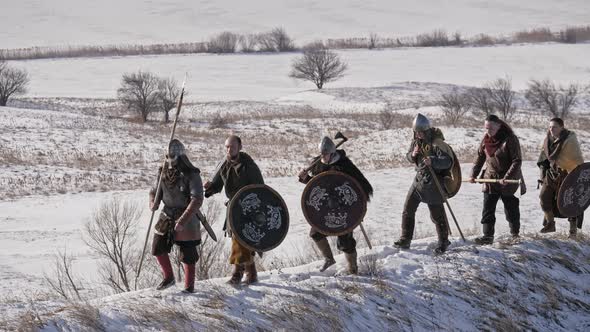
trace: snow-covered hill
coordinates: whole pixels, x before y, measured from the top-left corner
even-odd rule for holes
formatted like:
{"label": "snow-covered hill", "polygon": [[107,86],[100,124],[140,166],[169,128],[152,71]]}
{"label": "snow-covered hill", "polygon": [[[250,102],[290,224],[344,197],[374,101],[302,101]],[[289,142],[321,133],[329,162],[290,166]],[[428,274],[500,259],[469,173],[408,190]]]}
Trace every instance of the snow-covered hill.
{"label": "snow-covered hill", "polygon": [[38,328],[42,331],[206,331],[274,331],[278,330],[301,331],[418,331],[441,330],[465,331],[484,330],[513,331],[523,330],[546,331],[586,331],[590,328],[589,281],[590,238],[586,237],[576,242],[567,240],[560,236],[539,236],[530,234],[518,240],[503,239],[493,246],[476,247],[471,243],[456,242],[444,256],[431,256],[431,239],[415,241],[412,250],[400,251],[389,246],[378,246],[371,251],[363,250],[360,255],[360,276],[339,275],[344,263],[344,256],[336,257],[338,263],[323,273],[316,272],[319,262],[288,269],[267,271],[259,274],[260,282],[254,285],[234,288],[221,279],[197,282],[195,294],[183,294],[175,287],[161,292],[149,289],[83,302],[38,301],[17,309],[9,304],[3,304],[4,321],[0,328]]}

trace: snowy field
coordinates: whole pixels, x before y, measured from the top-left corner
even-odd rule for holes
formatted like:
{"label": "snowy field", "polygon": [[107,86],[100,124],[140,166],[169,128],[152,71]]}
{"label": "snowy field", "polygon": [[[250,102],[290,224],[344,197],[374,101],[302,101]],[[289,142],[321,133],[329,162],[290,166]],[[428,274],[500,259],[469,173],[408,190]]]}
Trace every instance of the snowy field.
{"label": "snowy field", "polygon": [[559,2],[547,0],[525,0],[516,2],[509,0],[490,1],[480,0],[455,0],[441,2],[437,0],[403,1],[380,0],[365,2],[349,0],[331,0],[281,1],[265,0],[247,2],[231,0],[213,2],[204,0],[193,1],[169,0],[158,1],[134,0],[121,1],[107,0],[99,2],[87,0],[69,0],[49,1],[27,0],[13,1],[3,0],[0,15],[0,48],[14,48],[38,46],[136,43],[140,44],[193,41],[204,41],[212,35],[225,31],[244,33],[261,33],[281,25],[299,44],[321,38],[340,38],[367,37],[371,33],[392,37],[404,37],[443,28],[450,33],[457,31],[470,36],[481,33],[499,34],[540,27],[561,28],[572,25],[588,24],[589,3],[584,0],[564,0]]}
{"label": "snowy field", "polygon": [[[519,330],[590,331],[590,241],[587,221],[577,241],[567,239],[567,222],[558,220],[558,233],[540,235],[542,216],[538,200],[536,159],[546,130],[548,116],[527,108],[523,91],[530,79],[550,79],[558,84],[590,83],[589,44],[549,44],[466,48],[427,48],[337,51],[351,68],[343,79],[329,84],[320,92],[311,85],[288,78],[290,64],[298,54],[184,55],[11,61],[9,65],[25,69],[32,75],[29,93],[0,108],[0,312],[0,330],[190,331],[195,330],[342,330],[346,331]],[[112,296],[100,274],[102,261],[86,244],[83,230],[101,204],[113,200],[137,203],[143,213],[133,234],[141,245],[148,225],[147,194],[163,155],[171,126],[160,122],[163,114],[151,114],[148,123],[141,123],[131,114],[123,112],[115,98],[122,74],[141,70],[180,80],[188,72],[187,97],[176,133],[206,180],[223,157],[223,140],[230,132],[242,136],[245,151],[257,161],[268,184],[284,196],[291,218],[290,232],[283,243],[260,260],[260,284],[236,289],[224,284],[225,277],[197,282],[195,295],[180,295],[180,286],[160,293],[150,288]],[[110,1],[97,2],[62,0],[49,2],[25,0],[3,4],[0,13],[0,48],[59,45],[203,41],[211,35],[226,30],[242,33],[262,32],[282,25],[298,44],[318,38],[366,36],[372,32],[385,36],[414,35],[440,28],[469,35],[480,33],[500,34],[538,27],[561,28],[589,23],[590,3],[585,1],[453,1],[426,0],[400,4],[395,1],[260,1],[254,2]],[[511,123],[519,137],[524,157],[523,170],[529,192],[521,197],[522,239],[510,240],[501,203],[497,212],[497,241],[493,246],[475,247],[472,241],[481,231],[482,196],[479,185],[465,184],[450,203],[468,242],[463,242],[451,220],[452,244],[448,253],[437,258],[431,254],[437,239],[425,205],[419,208],[413,249],[401,252],[391,245],[400,236],[402,205],[415,172],[404,158],[411,134],[411,121],[418,111],[429,116],[461,159],[464,178],[468,176],[475,151],[483,135],[481,115],[470,112],[455,128],[444,121],[436,101],[442,93],[476,87],[505,76],[511,77],[518,111]],[[336,256],[337,264],[324,273],[316,272],[319,265],[299,203],[303,187],[294,176],[317,152],[317,143],[322,135],[334,135],[338,129],[351,139],[342,146],[376,188],[364,222],[375,249],[369,250],[357,229],[355,233],[359,248],[360,276],[343,276],[346,265],[344,255]],[[55,268],[55,253],[65,250],[73,257],[73,274],[80,278],[86,301],[64,301],[51,291],[43,278]],[[581,93],[579,103],[566,125],[577,132],[586,160],[590,160],[590,93]],[[394,113],[395,122],[386,129],[379,116],[386,110]],[[219,239],[228,245],[221,231],[222,209],[213,227]],[[225,197],[217,195],[209,200],[221,207]],[[148,255],[147,264],[152,269],[155,261]]]}
{"label": "snowy field", "polygon": [[[139,70],[148,71],[181,81],[185,72],[189,75],[187,86],[190,93],[187,99],[192,101],[273,100],[286,97],[314,87],[311,83],[297,81],[288,77],[291,61],[300,54],[291,53],[287,54],[178,55],[131,57],[92,58],[12,61],[13,65],[28,70],[32,76],[29,96],[46,97],[114,98],[123,73],[134,72]],[[511,77],[514,90],[525,90],[528,80],[549,78],[559,84],[578,82],[587,84],[590,72],[587,59],[590,52],[590,44],[538,44],[469,48],[424,48],[373,50],[351,50],[338,52],[348,64],[350,69],[343,79],[326,85],[326,88],[364,88],[387,87],[400,82],[431,82],[470,86],[481,86],[487,82],[506,76]],[[355,93],[347,92],[347,98],[356,99]]]}

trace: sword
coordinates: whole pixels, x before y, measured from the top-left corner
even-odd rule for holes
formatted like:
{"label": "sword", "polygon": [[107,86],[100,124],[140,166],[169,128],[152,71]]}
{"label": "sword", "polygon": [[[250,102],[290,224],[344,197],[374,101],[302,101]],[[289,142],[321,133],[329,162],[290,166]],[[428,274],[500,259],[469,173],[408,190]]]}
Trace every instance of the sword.
{"label": "sword", "polygon": [[217,238],[215,234],[210,225],[206,219],[206,217],[199,209],[196,214],[201,223],[211,238],[216,242],[217,242]]}

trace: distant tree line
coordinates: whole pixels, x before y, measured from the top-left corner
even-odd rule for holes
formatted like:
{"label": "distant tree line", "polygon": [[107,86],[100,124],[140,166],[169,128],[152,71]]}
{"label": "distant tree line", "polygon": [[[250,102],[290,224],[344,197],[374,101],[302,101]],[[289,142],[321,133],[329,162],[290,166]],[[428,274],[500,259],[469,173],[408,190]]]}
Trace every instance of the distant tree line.
{"label": "distant tree line", "polygon": [[[13,49],[0,49],[0,60],[17,60],[51,58],[148,55],[174,54],[211,53],[218,54],[240,52],[244,53],[261,52],[287,52],[305,50],[296,45],[283,27],[277,27],[265,33],[242,34],[227,31],[211,36],[207,41],[199,42],[140,45],[71,46],[51,47],[36,47]],[[409,37],[383,37],[373,32],[365,37],[343,38],[330,38],[320,42],[328,49],[364,49],[410,47],[482,46],[499,44],[556,42],[561,43],[581,43],[590,41],[590,25],[586,26],[574,26],[556,31],[546,28],[539,28],[519,31],[507,36],[493,36],[486,34],[479,34],[469,38],[463,37],[460,32],[449,33],[443,29],[439,29]]]}

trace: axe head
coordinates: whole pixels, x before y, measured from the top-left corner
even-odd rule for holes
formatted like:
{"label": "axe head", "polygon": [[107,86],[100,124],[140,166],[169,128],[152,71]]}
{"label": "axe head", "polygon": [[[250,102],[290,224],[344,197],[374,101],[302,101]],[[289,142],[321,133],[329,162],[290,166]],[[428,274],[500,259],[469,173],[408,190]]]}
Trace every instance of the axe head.
{"label": "axe head", "polygon": [[339,130],[335,135],[334,139],[342,139],[342,141],[346,141],[349,139],[343,135]]}

